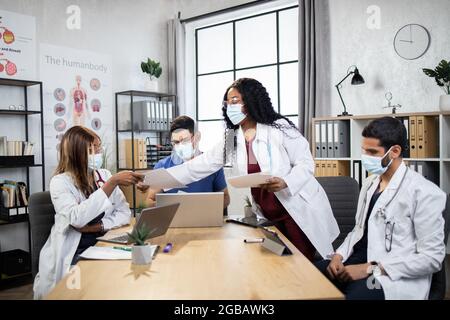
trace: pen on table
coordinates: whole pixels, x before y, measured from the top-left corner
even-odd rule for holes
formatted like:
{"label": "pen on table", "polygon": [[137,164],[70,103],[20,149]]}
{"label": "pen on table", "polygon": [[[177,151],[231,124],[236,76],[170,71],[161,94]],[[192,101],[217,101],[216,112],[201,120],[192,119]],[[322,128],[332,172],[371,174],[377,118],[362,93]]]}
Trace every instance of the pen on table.
{"label": "pen on table", "polygon": [[131,248],[127,247],[113,247],[114,249],[126,251],[132,251]]}
{"label": "pen on table", "polygon": [[265,240],[262,238],[256,238],[254,239],[244,239],[244,242],[247,243],[261,243]]}

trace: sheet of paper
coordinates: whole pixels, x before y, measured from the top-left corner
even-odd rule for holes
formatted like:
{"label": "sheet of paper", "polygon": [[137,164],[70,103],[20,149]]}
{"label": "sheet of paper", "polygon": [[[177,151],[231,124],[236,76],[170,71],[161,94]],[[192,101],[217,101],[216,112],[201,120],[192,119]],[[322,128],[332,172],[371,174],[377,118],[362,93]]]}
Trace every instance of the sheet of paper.
{"label": "sheet of paper", "polygon": [[233,177],[228,179],[228,183],[232,186],[236,188],[241,188],[256,187],[262,184],[265,184],[267,180],[273,177],[272,175],[265,173],[253,173],[255,174],[251,174],[242,176]]}
{"label": "sheet of paper", "polygon": [[144,183],[145,185],[149,185],[152,189],[163,189],[168,190],[166,189],[181,188],[185,188],[187,187],[180,182],[174,177],[165,169],[162,168],[154,170],[141,172],[145,174]]}
{"label": "sheet of paper", "polygon": [[[131,260],[132,256],[131,251],[127,251],[113,248],[114,247],[109,247],[91,246],[83,252],[80,256],[81,258],[93,260]],[[158,245],[152,245],[151,247],[154,253]]]}
{"label": "sheet of paper", "polygon": [[131,251],[127,251],[116,249],[109,247],[91,246],[82,253],[80,257],[85,259],[100,260],[131,260]]}

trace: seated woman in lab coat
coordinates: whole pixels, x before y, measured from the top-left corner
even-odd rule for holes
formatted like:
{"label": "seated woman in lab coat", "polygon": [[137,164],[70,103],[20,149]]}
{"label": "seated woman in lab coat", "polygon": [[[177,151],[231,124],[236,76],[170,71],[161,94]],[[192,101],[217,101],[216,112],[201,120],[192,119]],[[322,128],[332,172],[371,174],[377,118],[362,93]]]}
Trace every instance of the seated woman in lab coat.
{"label": "seated woman in lab coat", "polygon": [[371,175],[364,184],[360,192],[355,227],[348,235],[331,259],[318,262],[316,266],[345,294],[347,299],[427,299],[429,292],[433,273],[439,271],[445,255],[443,211],[446,203],[446,195],[441,189],[418,173],[408,168],[403,161],[403,155],[407,146],[407,136],[406,129],[402,122],[392,117],[385,117],[371,122],[362,132],[362,165]]}
{"label": "seated woman in lab coat", "polygon": [[222,107],[225,129],[222,141],[210,150],[181,165],[167,169],[170,173],[182,183],[187,184],[201,179],[220,169],[228,162],[233,168],[233,175],[244,175],[258,172],[269,173],[274,177],[267,183],[251,190],[253,198],[254,212],[270,220],[308,259],[312,260],[317,250],[324,258],[333,252],[332,243],[340,232],[325,192],[314,177],[314,163],[308,143],[291,121],[275,111],[268,93],[264,86],[257,79],[243,78],[235,81],[225,92]]}
{"label": "seated woman in lab coat", "polygon": [[130,220],[131,213],[127,202],[122,192],[118,186],[126,186],[137,183],[142,180],[143,176],[132,172],[123,172],[113,175],[107,170],[101,169],[103,156],[100,138],[93,131],[81,126],[74,126],[65,133],[62,139],[60,147],[60,160],[55,174],[50,181],[50,194],[56,212],[55,221],[48,239],[40,253],[39,264],[39,270],[34,282],[34,295],[36,299],[41,299],[69,272],[70,266],[76,263],[79,255],[90,246],[95,245],[97,237],[110,229],[128,224]]}

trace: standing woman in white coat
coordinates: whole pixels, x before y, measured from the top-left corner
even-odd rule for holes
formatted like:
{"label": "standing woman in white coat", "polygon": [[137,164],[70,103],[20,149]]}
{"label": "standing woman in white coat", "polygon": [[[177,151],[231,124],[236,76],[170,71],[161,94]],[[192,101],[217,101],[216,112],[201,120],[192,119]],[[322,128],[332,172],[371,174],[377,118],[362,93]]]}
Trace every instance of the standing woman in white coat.
{"label": "standing woman in white coat", "polygon": [[55,221],[48,239],[40,253],[39,264],[39,270],[34,282],[34,299],[41,299],[69,272],[70,266],[76,264],[79,255],[90,246],[95,245],[97,237],[110,229],[128,224],[131,216],[129,206],[122,192],[117,186],[121,185],[125,186],[138,183],[144,176],[131,172],[123,172],[113,175],[107,170],[101,169],[103,156],[100,138],[93,131],[81,126],[74,126],[65,133],[62,139],[60,149],[60,160],[55,174],[50,182],[50,192],[55,211]]}
{"label": "standing woman in white coat", "polygon": [[265,184],[251,190],[255,211],[272,222],[308,259],[312,260],[317,250],[323,258],[333,253],[332,243],[340,233],[325,192],[314,177],[314,163],[307,141],[292,122],[274,110],[269,96],[263,85],[255,79],[243,78],[237,80],[226,90],[222,109],[226,127],[225,138],[212,149],[198,157],[180,166],[168,169],[179,181],[186,184],[200,179],[216,171],[231,161],[236,174],[242,175],[259,172],[270,173],[274,177]]}

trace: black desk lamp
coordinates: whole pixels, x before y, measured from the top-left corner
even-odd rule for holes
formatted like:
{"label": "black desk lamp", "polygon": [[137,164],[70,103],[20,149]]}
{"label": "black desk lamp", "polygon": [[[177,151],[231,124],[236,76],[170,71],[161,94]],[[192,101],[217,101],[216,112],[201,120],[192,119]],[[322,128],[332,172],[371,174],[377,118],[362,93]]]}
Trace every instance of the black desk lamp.
{"label": "black desk lamp", "polygon": [[[350,116],[352,115],[347,112],[346,106],[343,99],[340,91],[340,87],[343,82],[351,75],[353,75],[351,82],[352,85],[360,85],[365,83],[364,79],[360,74],[358,69],[356,66],[352,66],[348,69],[346,76],[336,85],[336,88],[339,94],[341,100],[344,107],[344,112],[340,115],[337,116]],[[354,72],[349,70],[353,67],[354,67]]]}

